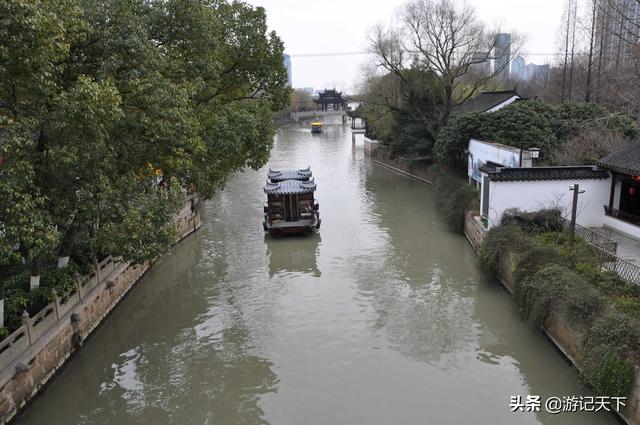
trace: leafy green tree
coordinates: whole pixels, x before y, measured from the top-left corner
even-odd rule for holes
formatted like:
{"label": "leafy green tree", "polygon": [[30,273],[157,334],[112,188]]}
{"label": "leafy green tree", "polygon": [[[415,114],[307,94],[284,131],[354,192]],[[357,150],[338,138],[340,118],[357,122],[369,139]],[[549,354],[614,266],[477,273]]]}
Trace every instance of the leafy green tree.
{"label": "leafy green tree", "polygon": [[30,265],[36,282],[48,254],[57,253],[62,268],[79,235],[89,235],[92,254],[108,253],[139,262],[158,256],[174,239],[174,218],[183,201],[183,190],[195,190],[205,199],[223,186],[229,174],[246,166],[257,168],[267,161],[273,137],[272,114],[287,104],[286,71],[282,63],[283,45],[275,33],[268,32],[264,9],[222,0],[108,0],[97,2],[90,0],[8,0],[0,3],[0,114],[0,227],[4,236],[0,241],[0,264],[19,261],[19,255]]}
{"label": "leafy green tree", "polygon": [[541,149],[540,163],[553,163],[559,153],[586,129],[596,127],[606,129],[630,140],[638,134],[638,128],[628,117],[611,114],[600,106],[593,104],[571,102],[558,106],[539,100],[528,100],[517,102],[493,113],[471,113],[454,118],[442,130],[438,136],[435,147],[436,159],[461,171],[467,168],[466,151],[470,137],[504,144],[523,149],[537,147]]}
{"label": "leafy green tree", "polygon": [[430,154],[437,135],[439,131],[439,112],[446,100],[440,83],[432,71],[426,71],[416,67],[401,71],[401,77],[394,73],[371,77],[367,83],[365,99],[365,115],[368,119],[380,141],[390,147],[392,156],[422,157]]}

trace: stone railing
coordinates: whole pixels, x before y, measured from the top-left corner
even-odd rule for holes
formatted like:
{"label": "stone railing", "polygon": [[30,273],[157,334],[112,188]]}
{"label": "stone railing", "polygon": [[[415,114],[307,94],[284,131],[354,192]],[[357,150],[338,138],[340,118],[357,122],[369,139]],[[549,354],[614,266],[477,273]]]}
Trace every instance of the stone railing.
{"label": "stone railing", "polygon": [[76,281],[75,291],[64,302],[52,288],[54,301],[46,306],[31,318],[25,310],[22,317],[22,325],[0,343],[0,388],[9,380],[25,361],[21,361],[14,365],[13,370],[10,366],[26,353],[49,331],[74,308],[82,304],[87,295],[102,282],[107,281],[107,287],[109,278],[122,266],[128,266],[128,264],[109,256],[99,263],[95,271],[90,275]]}
{"label": "stone railing", "polygon": [[[56,327],[62,322],[67,323],[71,312],[81,306],[90,295],[102,286],[109,290],[113,284],[113,277],[129,267],[130,263],[124,261],[120,258],[109,256],[98,263],[96,269],[89,275],[77,279],[75,290],[65,301],[52,289],[53,301],[32,317],[25,310],[23,314],[21,326],[0,342],[0,389],[35,356],[39,350],[35,347],[42,347],[54,336]],[[177,217],[178,234],[180,239],[195,231],[200,224],[199,217],[194,211],[189,197],[189,201]]]}

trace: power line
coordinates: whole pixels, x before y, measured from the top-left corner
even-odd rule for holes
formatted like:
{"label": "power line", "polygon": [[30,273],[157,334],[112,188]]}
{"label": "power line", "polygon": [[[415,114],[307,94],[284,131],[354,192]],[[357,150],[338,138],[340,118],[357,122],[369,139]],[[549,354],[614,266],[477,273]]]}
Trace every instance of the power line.
{"label": "power line", "polygon": [[[350,56],[371,54],[371,52],[366,51],[362,51],[340,52],[333,52],[311,53],[290,54],[289,56],[293,58],[316,57],[342,56]],[[559,52],[553,53],[538,53],[526,52],[522,52],[518,55],[525,56],[560,56],[564,54]]]}
{"label": "power line", "polygon": [[335,56],[343,56],[360,55],[367,54],[370,52],[364,51],[355,51],[351,52],[337,52],[315,53],[308,53],[296,54],[292,54],[289,56],[293,58],[296,57],[312,57]]}

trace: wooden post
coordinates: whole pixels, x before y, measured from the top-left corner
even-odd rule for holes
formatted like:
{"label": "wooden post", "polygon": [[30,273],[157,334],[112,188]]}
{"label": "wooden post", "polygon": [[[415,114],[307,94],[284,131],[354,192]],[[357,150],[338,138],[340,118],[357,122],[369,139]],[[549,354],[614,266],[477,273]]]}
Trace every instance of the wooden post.
{"label": "wooden post", "polygon": [[612,173],[612,181],[610,193],[609,204],[609,213],[611,213],[611,209],[613,209],[614,199],[616,186],[617,180],[617,175],[616,173]]}
{"label": "wooden post", "polygon": [[571,218],[569,232],[569,247],[572,251],[574,244],[575,238],[576,218],[577,214],[578,198],[579,194],[584,193],[584,190],[580,191],[579,184],[575,184],[569,188],[573,192],[573,196]]}
{"label": "wooden post", "polygon": [[33,329],[32,325],[31,320],[27,311],[25,310],[24,309],[22,316],[22,324],[25,326],[29,343],[29,345],[32,345],[32,339]]}

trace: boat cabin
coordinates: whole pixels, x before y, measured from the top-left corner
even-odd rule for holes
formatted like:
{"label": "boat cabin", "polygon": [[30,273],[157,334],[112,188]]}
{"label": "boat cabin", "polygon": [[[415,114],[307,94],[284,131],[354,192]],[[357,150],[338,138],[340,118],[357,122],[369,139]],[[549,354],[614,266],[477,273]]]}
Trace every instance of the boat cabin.
{"label": "boat cabin", "polygon": [[272,235],[279,236],[286,234],[301,233],[308,234],[320,228],[319,207],[318,202],[314,198],[314,193],[316,189],[316,185],[313,179],[304,181],[291,179],[279,181],[268,181],[263,189],[267,196],[267,201],[264,207],[264,214],[263,229]]}
{"label": "boat cabin", "polygon": [[312,175],[310,167],[305,168],[307,169],[287,170],[277,170],[269,169],[268,178],[270,182],[278,182],[286,180],[292,180],[309,181]]}
{"label": "boat cabin", "polygon": [[323,123],[318,121],[316,121],[311,123],[311,132],[314,133],[322,133],[323,129]]}

